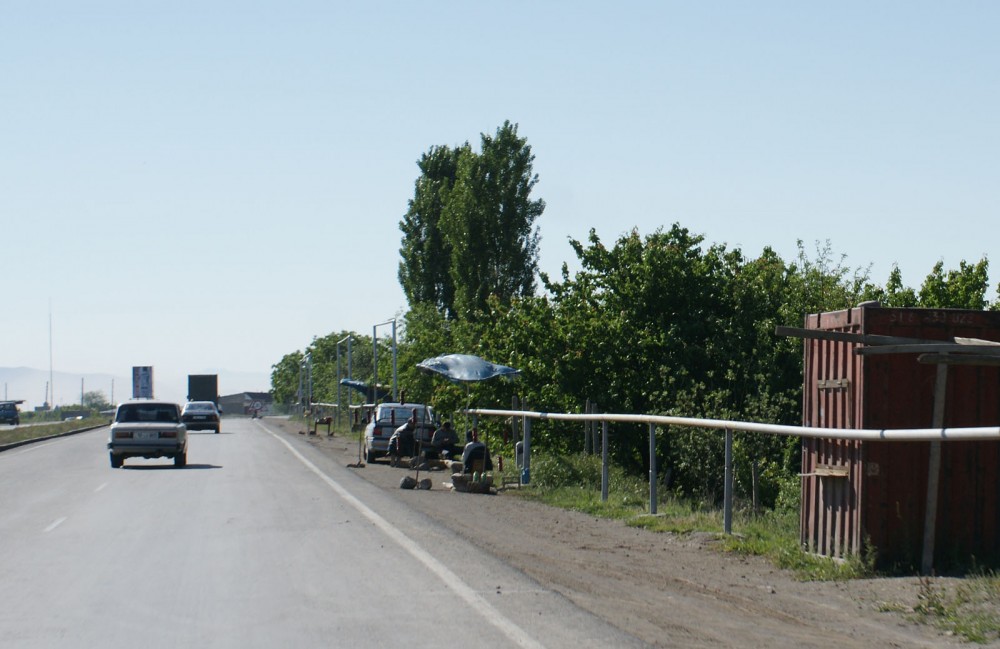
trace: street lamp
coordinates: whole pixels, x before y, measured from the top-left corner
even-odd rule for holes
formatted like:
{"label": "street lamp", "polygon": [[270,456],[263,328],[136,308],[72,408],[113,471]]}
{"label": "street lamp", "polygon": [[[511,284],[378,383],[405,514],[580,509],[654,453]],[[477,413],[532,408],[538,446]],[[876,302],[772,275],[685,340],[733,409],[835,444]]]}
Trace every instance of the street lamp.
{"label": "street lamp", "polygon": [[373,363],[374,367],[373,394],[373,401],[377,400],[376,398],[378,387],[378,374],[377,361],[378,357],[377,346],[377,327],[392,324],[392,342],[393,364],[393,398],[394,402],[398,402],[397,376],[397,358],[396,335],[396,318],[373,325]]}
{"label": "street lamp", "polygon": [[[341,424],[341,403],[342,399],[341,394],[341,356],[340,347],[342,343],[347,342],[347,347],[348,367],[347,378],[352,380],[352,345],[353,335],[349,335],[337,342],[337,422],[338,428]],[[351,403],[351,394],[348,390],[348,410],[350,409]]]}
{"label": "street lamp", "polygon": [[[311,410],[312,396],[312,370],[311,351],[307,351],[300,363],[299,374],[299,399],[301,405],[305,397],[305,403],[303,406],[303,415],[307,406]],[[303,390],[305,386],[306,391]]]}

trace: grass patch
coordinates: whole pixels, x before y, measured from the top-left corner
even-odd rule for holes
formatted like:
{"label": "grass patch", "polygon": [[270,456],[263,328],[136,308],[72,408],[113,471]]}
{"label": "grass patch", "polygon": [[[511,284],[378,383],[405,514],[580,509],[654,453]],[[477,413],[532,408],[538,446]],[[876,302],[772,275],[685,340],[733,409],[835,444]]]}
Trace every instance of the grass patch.
{"label": "grass patch", "polygon": [[84,419],[27,426],[20,426],[7,429],[0,429],[0,445],[29,440],[42,438],[86,428],[107,425],[109,420],[107,416],[98,416]]}
{"label": "grass patch", "polygon": [[874,575],[874,556],[860,557],[852,556],[843,561],[808,553],[802,549],[799,539],[799,517],[795,510],[770,511],[758,516],[741,517],[738,533],[724,538],[723,546],[726,550],[752,555],[764,556],[780,568],[792,571],[798,579],[813,581],[835,581],[870,577]]}
{"label": "grass patch", "polygon": [[968,577],[952,589],[948,589],[929,578],[921,578],[917,604],[913,610],[912,617],[915,621],[930,625],[971,642],[984,644],[1000,639],[1000,576],[993,572]]}
{"label": "grass patch", "polygon": [[649,483],[613,467],[609,471],[609,494],[607,502],[601,502],[601,465],[599,457],[582,455],[553,457],[539,453],[533,465],[532,487],[517,491],[519,496],[536,500],[555,507],[583,512],[591,515],[622,520],[628,525],[660,533],[688,534],[698,532],[718,535],[722,541],[719,547],[726,551],[766,557],[779,567],[790,570],[801,580],[841,580],[872,576],[873,557],[853,558],[844,561],[808,554],[799,544],[798,480],[790,481],[779,498],[780,508],[757,515],[746,511],[734,512],[733,535],[724,535],[723,511],[712,503],[679,498],[668,493],[657,500],[657,515],[649,515]]}

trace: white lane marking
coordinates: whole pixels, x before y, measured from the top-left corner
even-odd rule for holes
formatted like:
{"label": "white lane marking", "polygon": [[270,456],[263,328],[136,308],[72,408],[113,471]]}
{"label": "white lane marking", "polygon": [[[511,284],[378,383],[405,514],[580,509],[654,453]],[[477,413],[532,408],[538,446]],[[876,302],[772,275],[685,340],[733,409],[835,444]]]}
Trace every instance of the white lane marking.
{"label": "white lane marking", "polygon": [[484,599],[456,574],[428,553],[414,541],[350,493],[301,454],[285,440],[258,423],[263,430],[287,447],[296,458],[335,492],[438,577],[443,583],[483,616],[489,622],[518,646],[535,649],[544,649],[544,645],[538,642],[519,626],[501,613]]}
{"label": "white lane marking", "polygon": [[61,517],[50,524],[49,526],[45,528],[44,532],[48,533],[55,529],[64,522],[68,518],[64,517]]}
{"label": "white lane marking", "polygon": [[98,493],[107,487],[108,483],[106,482],[98,486],[94,491],[94,493]]}
{"label": "white lane marking", "polygon": [[0,454],[0,457],[6,456],[11,457],[17,456],[35,451],[48,446],[55,444],[55,440],[50,442],[28,444],[22,447]]}

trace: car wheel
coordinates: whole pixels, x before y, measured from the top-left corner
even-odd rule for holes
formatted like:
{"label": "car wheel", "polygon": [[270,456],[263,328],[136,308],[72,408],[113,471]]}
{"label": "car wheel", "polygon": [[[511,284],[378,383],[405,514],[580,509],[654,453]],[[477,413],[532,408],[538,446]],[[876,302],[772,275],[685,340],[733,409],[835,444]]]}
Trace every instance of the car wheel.
{"label": "car wheel", "polygon": [[174,464],[176,468],[182,468],[186,466],[186,451],[180,454],[174,456]]}
{"label": "car wheel", "polygon": [[124,457],[118,456],[113,453],[109,453],[110,460],[110,464],[112,468],[122,468],[124,461]]}
{"label": "car wheel", "polygon": [[366,463],[370,464],[374,463],[377,456],[371,449],[365,449],[365,455]]}
{"label": "car wheel", "polygon": [[220,432],[221,426],[216,426],[214,430],[215,434],[219,434]]}

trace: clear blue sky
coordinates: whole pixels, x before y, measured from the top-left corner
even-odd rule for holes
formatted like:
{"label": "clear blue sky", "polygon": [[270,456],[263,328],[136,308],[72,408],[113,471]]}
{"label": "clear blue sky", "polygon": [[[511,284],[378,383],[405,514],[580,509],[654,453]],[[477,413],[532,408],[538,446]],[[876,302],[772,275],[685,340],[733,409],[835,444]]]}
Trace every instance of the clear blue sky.
{"label": "clear blue sky", "polygon": [[[1000,2],[545,2],[121,1],[0,0],[0,211],[4,245],[0,263],[6,300],[0,324],[0,367],[49,368],[49,309],[53,318],[53,363],[57,371],[127,373],[133,365],[154,365],[159,376],[217,370],[266,374],[280,358],[335,330],[366,332],[407,306],[396,279],[401,220],[418,173],[415,161],[432,146],[472,143],[511,119],[536,153],[537,196],[548,203],[541,220],[541,269],[552,273],[574,261],[568,238],[584,239],[592,226],[607,243],[635,227],[644,235],[675,222],[754,257],[767,245],[791,260],[801,239],[809,252],[824,241],[852,267],[871,267],[873,279],[883,284],[894,262],[915,288],[940,259],[947,268],[989,257],[996,286],[1000,195]],[[55,403],[74,399],[68,386]],[[228,387],[266,390],[265,384]]]}

